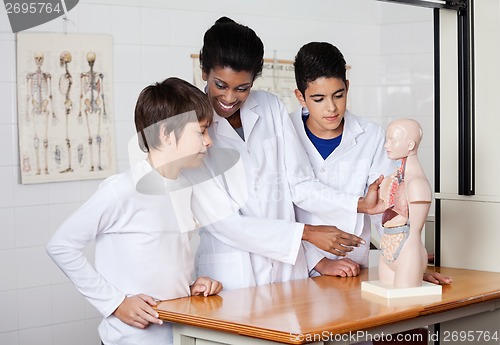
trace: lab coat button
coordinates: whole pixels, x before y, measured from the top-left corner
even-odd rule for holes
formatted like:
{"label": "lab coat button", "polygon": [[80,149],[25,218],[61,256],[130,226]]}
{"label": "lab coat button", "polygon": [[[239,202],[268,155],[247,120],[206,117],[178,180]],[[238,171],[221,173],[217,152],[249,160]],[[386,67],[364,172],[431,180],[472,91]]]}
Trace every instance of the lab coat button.
{"label": "lab coat button", "polygon": [[326,172],[326,169],[325,168],[321,168],[320,170],[320,174],[321,172],[322,174]]}

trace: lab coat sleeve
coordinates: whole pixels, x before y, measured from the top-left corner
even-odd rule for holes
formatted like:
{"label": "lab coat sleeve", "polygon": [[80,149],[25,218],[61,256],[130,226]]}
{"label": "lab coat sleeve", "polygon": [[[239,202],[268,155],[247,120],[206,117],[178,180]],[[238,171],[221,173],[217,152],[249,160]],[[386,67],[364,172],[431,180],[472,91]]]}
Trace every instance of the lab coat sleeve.
{"label": "lab coat sleeve", "polygon": [[287,111],[282,102],[276,99],[283,124],[283,151],[285,156],[286,172],[292,194],[293,201],[296,205],[304,210],[320,216],[325,215],[334,219],[339,219],[340,229],[344,231],[352,233],[356,224],[358,196],[353,195],[341,192],[319,181],[315,176],[306,153],[301,143]]}
{"label": "lab coat sleeve", "polygon": [[121,209],[115,205],[121,204],[117,197],[110,188],[105,185],[101,185],[94,195],[63,223],[47,244],[46,249],[49,255],[64,273],[74,284],[79,291],[102,315],[106,317],[112,314],[124,299],[125,295],[107,282],[92,266],[84,255],[83,251],[86,245],[96,239],[97,235],[115,222],[120,217]]}
{"label": "lab coat sleeve", "polygon": [[232,247],[259,255],[288,264],[295,264],[301,243],[304,224],[271,219],[262,219],[234,214],[233,215],[217,222],[204,227],[204,229],[208,231],[218,240]]}
{"label": "lab coat sleeve", "polygon": [[289,264],[294,264],[298,254],[304,229],[304,224],[282,220],[251,217],[241,215],[239,211],[240,206],[219,186],[212,180],[196,186],[193,190],[192,209],[196,218],[204,230],[209,232],[214,237],[225,244],[240,250],[253,253]]}
{"label": "lab coat sleeve", "polygon": [[309,273],[310,276],[314,276],[319,275],[314,269],[318,262],[322,260],[325,256],[315,245],[306,241],[303,241],[304,252],[305,254],[308,269]]}

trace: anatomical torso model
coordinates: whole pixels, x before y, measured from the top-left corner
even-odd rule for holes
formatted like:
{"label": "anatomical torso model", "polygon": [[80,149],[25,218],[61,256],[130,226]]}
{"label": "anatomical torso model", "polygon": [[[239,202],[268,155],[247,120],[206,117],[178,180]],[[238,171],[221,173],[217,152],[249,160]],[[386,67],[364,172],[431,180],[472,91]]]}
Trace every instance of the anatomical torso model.
{"label": "anatomical torso model", "polygon": [[381,253],[379,265],[379,278],[381,283],[391,288],[405,288],[418,287],[422,285],[422,278],[427,265],[427,253],[421,239],[421,233],[430,208],[431,200],[431,191],[429,183],[420,164],[417,153],[422,136],[422,131],[419,123],[411,119],[400,119],[390,123],[387,129],[385,147],[389,158],[398,162],[399,166],[393,174],[385,177],[380,187],[380,198],[384,201],[386,208],[382,218],[382,223],[384,230],[380,245]]}

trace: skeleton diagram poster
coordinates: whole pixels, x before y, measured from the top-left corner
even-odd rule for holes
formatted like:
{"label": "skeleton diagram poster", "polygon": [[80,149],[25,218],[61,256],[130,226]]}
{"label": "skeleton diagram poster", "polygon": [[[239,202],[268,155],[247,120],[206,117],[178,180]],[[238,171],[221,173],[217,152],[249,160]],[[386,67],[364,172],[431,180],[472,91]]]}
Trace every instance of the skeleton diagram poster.
{"label": "skeleton diagram poster", "polygon": [[21,175],[23,184],[104,178],[116,172],[114,134],[112,88],[112,37],[107,35],[53,34],[51,33],[18,33],[17,38],[17,80],[19,147]]}

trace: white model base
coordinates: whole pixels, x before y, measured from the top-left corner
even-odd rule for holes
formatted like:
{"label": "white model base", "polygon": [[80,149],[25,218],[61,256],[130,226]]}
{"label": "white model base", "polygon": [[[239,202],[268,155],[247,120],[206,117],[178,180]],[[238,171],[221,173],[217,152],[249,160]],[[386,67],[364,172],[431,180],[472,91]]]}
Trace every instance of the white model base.
{"label": "white model base", "polygon": [[442,294],[442,289],[441,285],[429,283],[430,282],[422,282],[422,287],[404,288],[389,288],[383,285],[378,281],[363,281],[361,286],[361,290],[381,296],[387,298],[415,297],[417,296],[440,295]]}

